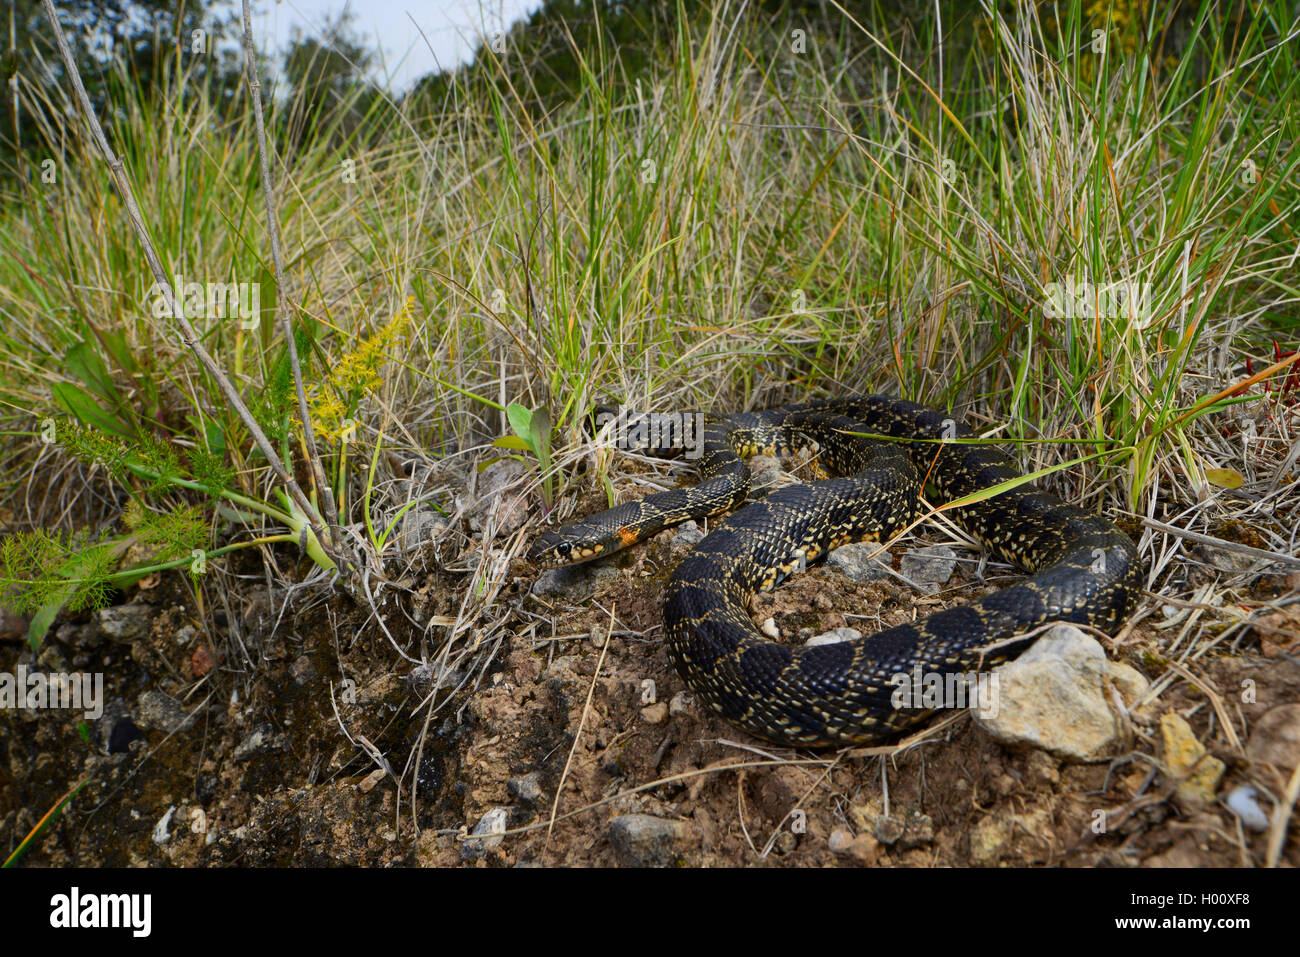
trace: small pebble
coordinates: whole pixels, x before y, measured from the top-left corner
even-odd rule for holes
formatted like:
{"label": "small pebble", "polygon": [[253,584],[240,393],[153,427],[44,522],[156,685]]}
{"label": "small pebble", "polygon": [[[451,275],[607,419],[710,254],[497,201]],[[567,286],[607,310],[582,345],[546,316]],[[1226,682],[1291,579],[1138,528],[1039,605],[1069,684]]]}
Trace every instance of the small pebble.
{"label": "small pebble", "polygon": [[1247,829],[1258,832],[1263,832],[1268,830],[1270,822],[1268,816],[1258,804],[1258,791],[1253,786],[1243,785],[1233,790],[1228,796],[1226,802],[1228,807],[1240,820]]}
{"label": "small pebble", "polygon": [[497,847],[502,843],[504,833],[507,829],[508,809],[503,807],[495,807],[485,813],[473,830],[471,837],[462,843],[462,860],[471,860],[483,857],[488,849]]}
{"label": "small pebble", "polygon": [[919,584],[928,584],[939,585],[947,583],[951,577],[956,565],[956,552],[948,545],[936,545],[915,550],[904,555],[901,561],[901,571],[903,576]]}
{"label": "small pebble", "polygon": [[902,837],[905,829],[903,823],[895,818],[882,816],[877,821],[874,828],[873,835],[881,844],[892,845]]}
{"label": "small pebble", "polygon": [[853,833],[846,828],[841,827],[833,829],[828,839],[828,847],[833,853],[842,854],[847,852],[853,840]]}
{"label": "small pebble", "polygon": [[191,655],[191,671],[195,678],[200,678],[206,675],[213,669],[215,662],[212,654],[206,646],[200,644]]}
{"label": "small pebble", "polygon": [[814,636],[806,641],[806,646],[826,645],[855,640],[862,637],[862,633],[855,629],[842,627]]}
{"label": "small pebble", "polygon": [[511,796],[527,807],[532,807],[544,798],[541,783],[541,774],[535,771],[519,777],[511,779],[507,782],[507,789]]}
{"label": "small pebble", "polygon": [[697,523],[689,519],[678,527],[670,542],[671,546],[692,547],[697,544],[704,538],[704,534]]}
{"label": "small pebble", "polygon": [[172,818],[175,812],[176,808],[173,804],[167,810],[162,817],[156,824],[152,832],[152,839],[155,844],[161,846],[167,843],[171,837],[170,827]]}

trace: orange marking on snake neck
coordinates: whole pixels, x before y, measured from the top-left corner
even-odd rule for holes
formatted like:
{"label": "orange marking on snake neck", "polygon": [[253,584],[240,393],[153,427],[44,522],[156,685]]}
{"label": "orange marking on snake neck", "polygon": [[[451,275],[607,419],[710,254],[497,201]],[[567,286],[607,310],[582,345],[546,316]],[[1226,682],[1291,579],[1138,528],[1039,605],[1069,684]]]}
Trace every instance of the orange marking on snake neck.
{"label": "orange marking on snake neck", "polygon": [[636,543],[638,540],[636,533],[627,527],[619,529],[618,533],[624,546],[629,546]]}

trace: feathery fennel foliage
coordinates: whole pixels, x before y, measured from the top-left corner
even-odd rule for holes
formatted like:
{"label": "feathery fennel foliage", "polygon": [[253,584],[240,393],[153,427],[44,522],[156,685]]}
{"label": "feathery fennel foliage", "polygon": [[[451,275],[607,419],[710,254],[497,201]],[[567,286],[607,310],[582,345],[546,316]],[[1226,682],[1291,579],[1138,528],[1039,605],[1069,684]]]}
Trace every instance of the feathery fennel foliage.
{"label": "feathery fennel foliage", "polygon": [[[191,453],[192,477],[184,477],[176,452],[152,434],[129,440],[102,432],[68,419],[48,418],[44,434],[68,454],[89,465],[101,465],[121,487],[133,488],[129,476],[139,479],[122,516],[122,530],[115,534],[96,534],[90,530],[52,531],[41,528],[0,538],[0,598],[19,612],[35,616],[28,639],[35,649],[60,608],[77,611],[104,606],[114,590],[154,570],[190,563],[206,539],[205,506],[198,504],[164,504],[158,508],[146,507],[146,500],[170,492],[189,490],[206,492],[214,501],[229,492],[232,474],[218,456],[203,451]],[[143,555],[148,568],[123,568],[124,563],[131,555]]]}

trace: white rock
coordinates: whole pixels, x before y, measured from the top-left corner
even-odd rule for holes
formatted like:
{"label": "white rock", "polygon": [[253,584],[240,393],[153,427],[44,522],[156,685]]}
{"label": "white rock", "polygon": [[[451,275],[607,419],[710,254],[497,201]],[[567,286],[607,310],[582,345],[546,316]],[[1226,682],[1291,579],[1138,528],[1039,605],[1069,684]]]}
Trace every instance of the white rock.
{"label": "white rock", "polygon": [[807,639],[805,646],[813,646],[839,643],[858,639],[862,637],[862,633],[854,628],[840,627]]}
{"label": "white rock", "polygon": [[493,848],[501,844],[507,827],[509,809],[504,807],[495,807],[485,813],[473,830],[471,837],[462,843],[462,860],[469,860],[482,857],[489,848]]}
{"label": "white rock", "polygon": [[972,712],[975,722],[996,740],[1011,746],[1027,745],[1052,752],[1071,761],[1096,761],[1115,755],[1121,742],[1121,725],[1106,699],[1102,678],[1107,666],[1104,650],[1095,640],[1072,626],[1056,626],[1017,659],[996,669],[995,708]]}
{"label": "white rock", "polygon": [[170,824],[176,808],[173,804],[168,809],[154,827],[152,833],[152,839],[154,843],[160,846],[165,845],[171,838]]}

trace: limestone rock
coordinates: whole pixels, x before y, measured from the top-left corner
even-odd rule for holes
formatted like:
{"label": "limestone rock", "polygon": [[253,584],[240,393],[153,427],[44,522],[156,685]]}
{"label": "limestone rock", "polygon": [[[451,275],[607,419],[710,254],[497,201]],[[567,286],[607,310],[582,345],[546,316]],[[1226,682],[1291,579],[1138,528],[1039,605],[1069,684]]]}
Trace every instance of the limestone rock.
{"label": "limestone rock", "polygon": [[976,723],[1001,744],[1042,748],[1069,760],[1087,762],[1113,757],[1121,743],[1122,726],[1105,698],[1102,676],[1108,668],[1104,652],[1096,640],[1071,626],[1057,626],[1041,638],[1017,659],[994,669],[993,707],[972,712]]}
{"label": "limestone rock", "polygon": [[877,543],[862,542],[845,545],[830,552],[827,561],[828,567],[855,582],[866,582],[888,578],[890,573],[887,568],[889,557],[887,552],[875,555],[879,548]]}
{"label": "limestone rock", "polygon": [[1161,717],[1160,722],[1163,755],[1169,778],[1178,782],[1177,793],[1181,801],[1196,804],[1213,801],[1218,784],[1226,769],[1222,761],[1207,752],[1185,719],[1171,711]]}

